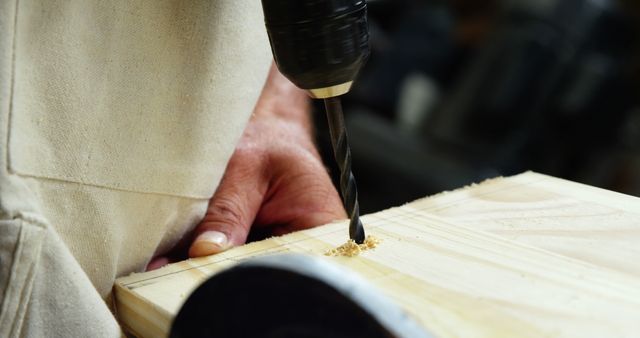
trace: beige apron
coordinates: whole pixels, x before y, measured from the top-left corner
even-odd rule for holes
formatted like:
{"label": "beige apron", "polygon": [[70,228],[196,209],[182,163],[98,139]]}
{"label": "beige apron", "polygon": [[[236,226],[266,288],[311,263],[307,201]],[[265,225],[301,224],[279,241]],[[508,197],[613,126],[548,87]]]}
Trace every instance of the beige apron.
{"label": "beige apron", "polygon": [[201,219],[264,83],[271,60],[259,0],[113,0],[0,0],[0,336],[119,336],[119,328],[102,299],[108,297],[115,277],[142,270],[151,257],[168,249]]}

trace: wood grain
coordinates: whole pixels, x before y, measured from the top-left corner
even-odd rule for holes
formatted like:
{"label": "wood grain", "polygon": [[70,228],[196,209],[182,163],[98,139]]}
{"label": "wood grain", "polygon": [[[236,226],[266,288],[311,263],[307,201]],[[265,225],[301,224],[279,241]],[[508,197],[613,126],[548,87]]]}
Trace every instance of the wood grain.
{"label": "wood grain", "polygon": [[495,179],[473,187],[442,194],[417,201],[408,206],[417,215],[436,215],[458,225],[487,231],[505,238],[621,272],[640,277],[640,199],[610,191],[530,172],[505,179]]}
{"label": "wood grain", "polygon": [[[325,257],[331,261],[359,273],[401,306],[428,330],[439,337],[640,337],[640,218],[640,199],[532,173],[526,173],[513,177],[496,179],[449,193],[445,193],[363,217],[367,232],[383,240],[379,246],[356,257]],[[141,337],[166,336],[173,317],[191,290],[212,274],[239,261],[256,256],[282,252],[295,252],[319,256],[347,239],[347,222],[340,222],[246,245],[218,255],[177,263],[156,271],[120,278],[115,286],[118,314],[123,324]]]}

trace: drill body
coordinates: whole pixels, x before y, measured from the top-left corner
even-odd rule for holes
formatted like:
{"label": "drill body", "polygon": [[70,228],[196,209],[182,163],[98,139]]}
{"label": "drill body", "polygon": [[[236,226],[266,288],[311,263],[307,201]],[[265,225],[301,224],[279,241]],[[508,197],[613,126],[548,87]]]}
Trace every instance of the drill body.
{"label": "drill body", "polygon": [[366,15],[367,8],[365,0],[262,0],[266,26],[274,59],[281,73],[300,88],[307,90],[311,97],[324,99],[332,144],[336,161],[340,170],[340,189],[344,206],[350,219],[349,228],[350,239],[361,245],[365,239],[365,232],[359,216],[359,208],[356,182],[351,169],[351,154],[339,96],[348,92],[354,80],[369,56],[369,38]]}

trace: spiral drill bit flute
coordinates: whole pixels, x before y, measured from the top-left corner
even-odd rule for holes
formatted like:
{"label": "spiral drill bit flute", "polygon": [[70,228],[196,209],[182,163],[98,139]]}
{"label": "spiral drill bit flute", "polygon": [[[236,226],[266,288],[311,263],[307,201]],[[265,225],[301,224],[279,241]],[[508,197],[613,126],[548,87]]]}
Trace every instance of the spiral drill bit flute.
{"label": "spiral drill bit flute", "polygon": [[332,97],[324,100],[335,159],[341,172],[340,177],[340,188],[344,205],[347,212],[350,218],[349,234],[351,239],[360,244],[364,242],[365,236],[364,229],[359,216],[359,208],[357,186],[351,168],[351,152],[348,143],[348,139],[344,121],[341,103],[339,97]]}
{"label": "spiral drill bit flute", "polygon": [[366,2],[362,0],[262,0],[265,22],[275,62],[281,73],[300,88],[305,89],[312,98],[324,99],[335,158],[341,171],[340,180],[340,188],[344,205],[350,219],[349,236],[359,244],[363,243],[365,236],[364,229],[359,216],[358,196],[354,177],[351,171],[351,155],[339,96],[348,92],[359,71],[367,60],[369,53],[369,37],[366,16]]}

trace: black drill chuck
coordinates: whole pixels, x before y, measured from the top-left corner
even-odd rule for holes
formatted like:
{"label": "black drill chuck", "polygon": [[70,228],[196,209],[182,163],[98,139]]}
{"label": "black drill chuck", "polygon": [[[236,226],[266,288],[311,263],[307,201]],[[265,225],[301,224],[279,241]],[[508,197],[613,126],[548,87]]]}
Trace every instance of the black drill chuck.
{"label": "black drill chuck", "polygon": [[300,88],[308,90],[313,98],[324,98],[337,96],[346,93],[369,56],[369,38],[366,15],[367,6],[365,0],[262,0],[265,22],[274,58],[280,72]]}

